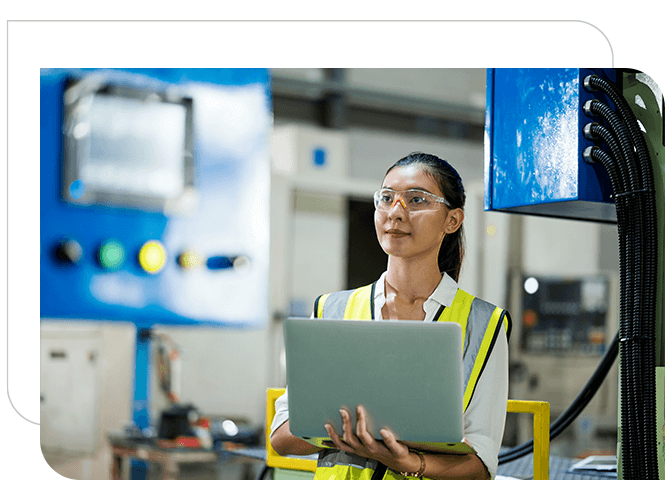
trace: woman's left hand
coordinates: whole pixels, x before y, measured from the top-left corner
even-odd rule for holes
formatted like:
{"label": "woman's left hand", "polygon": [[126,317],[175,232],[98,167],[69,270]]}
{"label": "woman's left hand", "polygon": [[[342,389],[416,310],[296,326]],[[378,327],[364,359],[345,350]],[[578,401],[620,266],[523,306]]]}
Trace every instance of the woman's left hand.
{"label": "woman's left hand", "polygon": [[394,435],[388,429],[382,429],[380,433],[384,442],[379,442],[368,432],[367,423],[367,416],[364,408],[359,405],[356,409],[357,420],[355,432],[349,413],[345,409],[340,409],[343,425],[343,436],[339,437],[332,425],[326,423],[325,427],[331,440],[336,448],[362,457],[374,459],[399,472],[417,472],[421,465],[421,460],[417,454],[411,452],[407,446],[397,441]]}

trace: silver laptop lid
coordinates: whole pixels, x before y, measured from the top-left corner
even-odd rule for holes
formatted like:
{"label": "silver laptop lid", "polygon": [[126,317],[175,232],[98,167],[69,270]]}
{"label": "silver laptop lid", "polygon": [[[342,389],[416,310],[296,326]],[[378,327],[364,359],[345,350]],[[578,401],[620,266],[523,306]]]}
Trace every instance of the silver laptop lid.
{"label": "silver laptop lid", "polygon": [[372,425],[369,430],[380,440],[379,430],[384,427],[390,429],[401,441],[430,444],[448,444],[437,449],[457,451],[463,437],[462,378],[462,331],[459,323],[408,321],[367,321],[290,318],[284,322],[288,395],[291,433],[317,444],[328,438],[323,424],[330,421],[341,436],[342,430],[339,408],[346,407],[356,425],[355,407],[359,404],[365,406]]}

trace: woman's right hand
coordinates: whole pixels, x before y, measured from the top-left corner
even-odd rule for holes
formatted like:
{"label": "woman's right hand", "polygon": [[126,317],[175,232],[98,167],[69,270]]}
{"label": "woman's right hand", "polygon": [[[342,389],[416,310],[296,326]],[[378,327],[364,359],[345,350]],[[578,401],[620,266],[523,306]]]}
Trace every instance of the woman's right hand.
{"label": "woman's right hand", "polygon": [[368,428],[368,418],[365,409],[359,405],[356,409],[357,421],[355,427],[347,410],[341,408],[343,434],[341,438],[330,423],[325,424],[325,428],[335,447],[343,451],[355,454],[359,456],[374,459],[395,470],[413,472],[420,470],[422,460],[404,444],[397,441],[396,437],[387,429],[382,429],[380,433],[382,441],[375,439]]}

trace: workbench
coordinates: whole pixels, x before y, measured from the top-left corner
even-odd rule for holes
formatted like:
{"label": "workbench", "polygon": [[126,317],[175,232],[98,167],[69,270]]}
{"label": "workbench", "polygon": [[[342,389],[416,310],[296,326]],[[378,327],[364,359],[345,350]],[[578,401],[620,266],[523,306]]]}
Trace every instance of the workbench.
{"label": "workbench", "polygon": [[179,478],[179,465],[197,463],[209,463],[219,461],[219,456],[216,451],[197,448],[175,446],[174,441],[160,440],[141,440],[129,438],[120,433],[109,433],[107,437],[112,451],[112,464],[111,475],[112,479],[129,479],[129,465],[125,462],[133,459],[160,464],[162,468],[162,479],[170,480]]}

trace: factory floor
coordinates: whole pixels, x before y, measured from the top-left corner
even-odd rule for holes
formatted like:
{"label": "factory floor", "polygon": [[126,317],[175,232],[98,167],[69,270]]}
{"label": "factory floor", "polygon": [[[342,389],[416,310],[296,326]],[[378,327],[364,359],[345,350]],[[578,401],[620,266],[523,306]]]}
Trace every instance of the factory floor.
{"label": "factory floor", "polygon": [[[257,480],[264,470],[265,462],[262,456],[264,451],[260,448],[247,456],[231,453],[223,453],[217,461],[205,463],[182,463],[179,467],[179,472],[176,479],[183,480]],[[86,461],[68,459],[61,457],[45,455],[46,462],[60,475],[73,479],[109,479],[110,461],[104,459],[105,464],[93,462],[90,466]],[[616,473],[570,470],[580,459],[550,455],[549,480],[606,480],[616,479]],[[533,478],[533,457],[532,453],[514,461],[499,465],[498,470],[499,479],[516,479],[527,480]],[[147,470],[146,480],[163,480],[163,471],[161,465],[152,462]],[[297,477],[281,477],[287,479],[304,479],[293,474]],[[265,474],[263,479],[270,479],[272,475]],[[502,451],[508,451],[505,447]]]}
{"label": "factory floor", "polygon": [[[581,460],[574,458],[569,458],[550,454],[549,461],[549,480],[616,480],[616,471],[578,470],[574,470],[571,468]],[[516,479],[529,480],[533,479],[533,453],[530,454],[508,463],[498,465],[498,475],[508,478]],[[504,447],[502,451],[509,451]]]}

